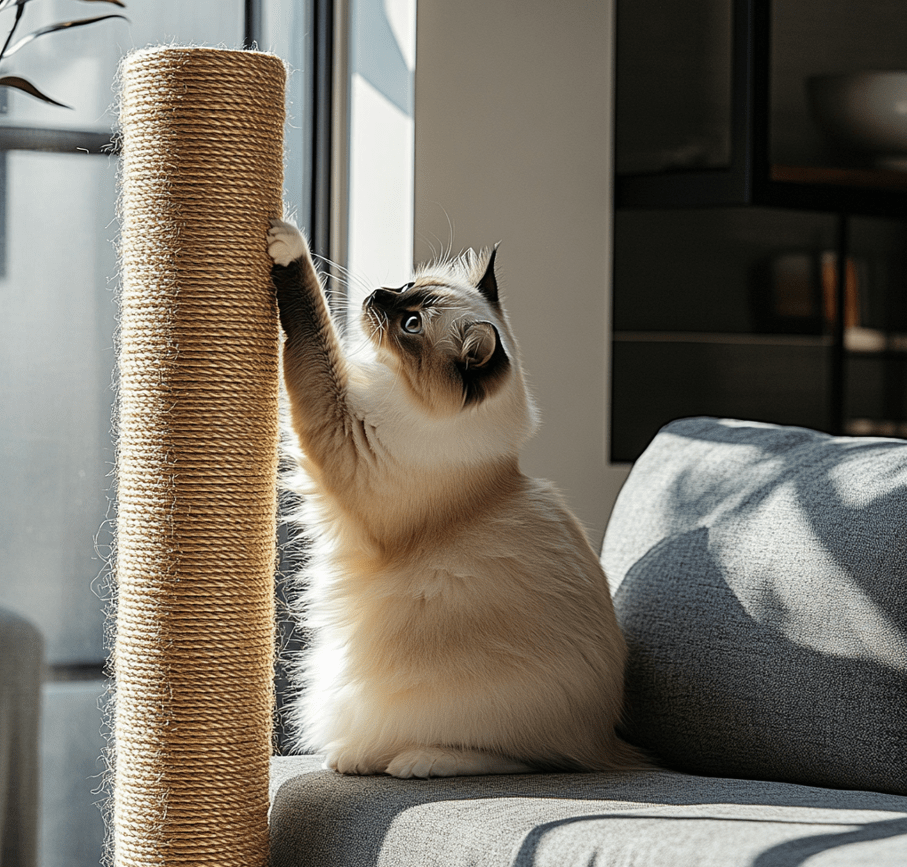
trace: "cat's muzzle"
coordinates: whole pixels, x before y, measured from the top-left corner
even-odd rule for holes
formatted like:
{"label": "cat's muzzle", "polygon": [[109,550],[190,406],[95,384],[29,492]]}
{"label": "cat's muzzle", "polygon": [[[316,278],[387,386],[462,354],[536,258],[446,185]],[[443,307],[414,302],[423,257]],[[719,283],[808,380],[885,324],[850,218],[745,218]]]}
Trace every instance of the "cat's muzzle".
{"label": "cat's muzzle", "polygon": [[366,311],[374,309],[387,310],[393,309],[398,303],[402,295],[415,284],[408,283],[398,288],[379,288],[373,291],[364,301],[363,307]]}

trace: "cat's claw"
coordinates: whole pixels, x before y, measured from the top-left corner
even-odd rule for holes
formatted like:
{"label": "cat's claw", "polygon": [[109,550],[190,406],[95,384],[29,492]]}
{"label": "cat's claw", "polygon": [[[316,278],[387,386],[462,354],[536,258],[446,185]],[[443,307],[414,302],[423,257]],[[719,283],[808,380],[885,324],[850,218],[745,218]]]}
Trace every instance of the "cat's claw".
{"label": "cat's claw", "polygon": [[309,255],[308,245],[303,235],[293,223],[276,219],[271,219],[271,228],[268,232],[268,252],[275,264],[284,267],[296,260]]}

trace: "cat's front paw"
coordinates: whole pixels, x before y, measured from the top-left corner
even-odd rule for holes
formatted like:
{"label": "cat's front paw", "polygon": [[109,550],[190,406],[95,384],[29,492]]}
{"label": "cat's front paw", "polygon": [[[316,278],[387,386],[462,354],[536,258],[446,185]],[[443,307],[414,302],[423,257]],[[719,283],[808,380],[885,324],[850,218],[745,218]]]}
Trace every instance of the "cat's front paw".
{"label": "cat's front paw", "polygon": [[406,779],[415,777],[421,778],[454,776],[458,774],[458,759],[454,751],[431,747],[409,749],[397,755],[386,768],[386,773],[392,776]]}
{"label": "cat's front paw", "polygon": [[271,219],[271,228],[268,232],[268,252],[275,264],[284,267],[296,260],[309,255],[308,245],[304,237],[297,227],[292,223],[276,219]]}
{"label": "cat's front paw", "polygon": [[423,778],[461,775],[516,774],[532,772],[533,768],[521,761],[505,756],[473,749],[450,747],[416,747],[404,751],[397,755],[384,770],[387,774],[401,778]]}
{"label": "cat's front paw", "polygon": [[381,769],[378,762],[360,754],[356,750],[341,748],[337,748],[328,752],[322,767],[326,769],[332,769],[342,774],[353,775],[370,775],[378,773]]}

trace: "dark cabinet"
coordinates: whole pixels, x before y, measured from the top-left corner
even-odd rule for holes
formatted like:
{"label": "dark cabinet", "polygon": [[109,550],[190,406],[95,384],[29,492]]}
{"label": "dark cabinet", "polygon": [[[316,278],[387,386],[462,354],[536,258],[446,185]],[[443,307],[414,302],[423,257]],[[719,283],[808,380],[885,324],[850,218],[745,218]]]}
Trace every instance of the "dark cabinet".
{"label": "dark cabinet", "polygon": [[856,434],[907,435],[907,262],[904,255],[907,212],[907,173],[881,164],[876,156],[846,148],[820,128],[808,106],[808,80],[818,75],[907,68],[907,5],[899,0],[774,0],[678,0],[654,5],[618,0],[617,8],[612,396],[612,460],[634,460],[660,426],[675,417],[700,414],[739,417]]}

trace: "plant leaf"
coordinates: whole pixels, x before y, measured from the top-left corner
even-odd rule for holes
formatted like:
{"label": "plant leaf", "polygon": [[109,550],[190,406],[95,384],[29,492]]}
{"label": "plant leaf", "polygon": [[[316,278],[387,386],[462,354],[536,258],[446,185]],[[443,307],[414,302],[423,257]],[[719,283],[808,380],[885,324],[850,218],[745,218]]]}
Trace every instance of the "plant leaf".
{"label": "plant leaf", "polygon": [[0,78],[0,86],[18,89],[34,97],[54,105],[70,109],[72,107],[52,99],[40,91],[28,81],[18,76],[5,76]]}
{"label": "plant leaf", "polygon": [[116,14],[110,14],[86,19],[82,19],[59,23],[41,28],[31,33],[24,37],[7,50],[4,56],[4,60],[9,57],[27,44],[41,36],[62,30],[86,25],[99,21],[111,18],[120,18],[127,20],[124,15]]}
{"label": "plant leaf", "polygon": [[0,0],[0,12],[12,6],[23,6],[30,1],[28,0]]}
{"label": "plant leaf", "polygon": [[[0,0],[0,11],[2,11],[13,6],[24,6],[31,0]],[[111,3],[122,8],[126,8],[126,3],[121,0],[82,0],[82,2],[104,2]]]}

